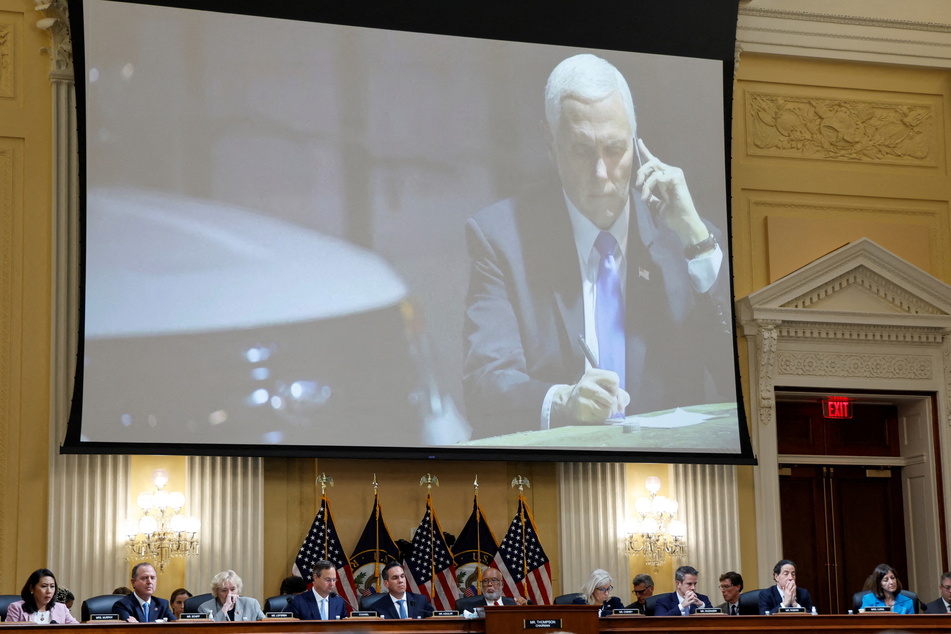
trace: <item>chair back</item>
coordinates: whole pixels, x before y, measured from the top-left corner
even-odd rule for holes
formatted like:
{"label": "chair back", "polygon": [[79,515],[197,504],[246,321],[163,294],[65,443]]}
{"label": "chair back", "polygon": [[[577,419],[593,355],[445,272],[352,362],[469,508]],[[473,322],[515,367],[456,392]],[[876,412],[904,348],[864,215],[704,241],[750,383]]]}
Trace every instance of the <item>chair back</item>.
{"label": "chair back", "polygon": [[739,609],[741,615],[759,615],[759,596],[762,589],[758,589],[741,593],[739,599]]}
{"label": "chair back", "polygon": [[13,602],[21,600],[22,597],[19,595],[0,595],[0,621],[4,621],[6,619],[8,606]]}
{"label": "chair back", "polygon": [[112,608],[116,601],[120,600],[124,595],[112,594],[100,595],[88,598],[81,603],[81,622],[88,622],[92,614],[113,614],[117,612]]}
{"label": "chair back", "polygon": [[214,598],[211,592],[198,595],[196,595],[186,599],[184,607],[184,612],[191,613],[199,612],[199,607],[204,603]]}
{"label": "chair back", "polygon": [[293,600],[298,594],[286,594],[269,597],[265,600],[263,610],[265,613],[272,612],[290,612]]}
{"label": "chair back", "polygon": [[373,605],[382,597],[387,595],[389,593],[375,593],[370,595],[364,596],[359,597],[358,605],[360,610],[373,610]]}
{"label": "chair back", "polygon": [[575,598],[581,598],[583,594],[575,592],[577,593],[572,593],[560,595],[556,597],[553,602],[556,605],[563,605],[572,604]]}

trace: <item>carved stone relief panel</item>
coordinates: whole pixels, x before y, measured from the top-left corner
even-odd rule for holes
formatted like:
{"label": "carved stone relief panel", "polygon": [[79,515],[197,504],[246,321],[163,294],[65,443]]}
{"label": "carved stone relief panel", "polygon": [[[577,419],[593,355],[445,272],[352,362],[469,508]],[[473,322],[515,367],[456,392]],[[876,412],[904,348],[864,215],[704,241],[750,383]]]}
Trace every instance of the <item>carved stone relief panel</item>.
{"label": "carved stone relief panel", "polygon": [[936,131],[936,106],[928,101],[895,101],[835,98],[747,90],[744,94],[748,136],[746,149],[750,155],[841,161],[855,161],[935,167],[939,159]]}
{"label": "carved stone relief panel", "polygon": [[15,49],[17,42],[17,28],[18,22],[14,18],[14,14],[6,12],[0,12],[0,98],[10,99],[15,97],[16,64]]}

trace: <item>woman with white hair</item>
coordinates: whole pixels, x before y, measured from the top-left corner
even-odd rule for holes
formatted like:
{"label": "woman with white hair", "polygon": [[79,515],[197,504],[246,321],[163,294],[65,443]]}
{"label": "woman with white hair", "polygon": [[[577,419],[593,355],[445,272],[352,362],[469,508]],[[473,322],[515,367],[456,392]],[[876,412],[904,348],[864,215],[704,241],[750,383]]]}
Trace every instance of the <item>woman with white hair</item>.
{"label": "woman with white hair", "polygon": [[606,616],[611,614],[614,609],[619,609],[624,607],[619,598],[610,594],[613,589],[613,579],[607,571],[600,569],[596,569],[589,576],[580,589],[582,596],[573,599],[574,604],[600,605],[599,616]]}
{"label": "woman with white hair", "polygon": [[240,596],[243,586],[241,578],[232,569],[218,573],[212,580],[211,589],[214,598],[201,604],[199,611],[210,614],[215,621],[240,621],[263,620],[265,616],[258,601],[252,598]]}

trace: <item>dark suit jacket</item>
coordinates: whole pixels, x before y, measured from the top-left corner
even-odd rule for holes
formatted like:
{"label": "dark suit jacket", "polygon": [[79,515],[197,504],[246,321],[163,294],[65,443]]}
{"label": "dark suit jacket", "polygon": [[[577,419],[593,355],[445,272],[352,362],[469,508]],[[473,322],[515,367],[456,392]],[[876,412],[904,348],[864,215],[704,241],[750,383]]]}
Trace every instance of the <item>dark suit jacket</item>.
{"label": "dark suit jacket", "polygon": [[[146,622],[144,614],[134,593],[125,596],[114,603],[113,607],[113,611],[118,614],[121,620],[127,621],[130,616],[134,617],[140,622]],[[150,606],[148,622],[154,622],[162,619],[166,619],[172,621],[177,620],[170,608],[167,600],[152,596],[150,600]]]}
{"label": "dark suit jacket", "polygon": [[[434,609],[425,596],[410,592],[406,592],[404,597],[407,601],[406,606],[408,618],[426,618],[432,615]],[[386,619],[400,619],[397,610],[389,594],[381,597],[367,609],[374,610],[381,616]]]}
{"label": "dark suit jacket", "polygon": [[[775,585],[770,588],[761,589],[759,596],[759,613],[764,615],[767,611],[772,614],[776,612],[782,601],[782,597],[778,588]],[[796,598],[796,602],[801,606],[805,608],[806,612],[811,612],[813,608],[813,604],[809,593],[806,589],[797,587]]]}
{"label": "dark suit jacket", "polygon": [[[476,438],[539,428],[543,399],[552,384],[575,384],[585,371],[584,357],[576,337],[585,330],[582,285],[574,237],[560,182],[554,181],[516,198],[504,200],[481,211],[466,222],[466,238],[471,264],[464,333],[464,391],[468,415]],[[716,282],[707,293],[696,294],[689,278],[683,245],[671,230],[656,225],[648,207],[632,192],[627,254],[626,293],[626,389],[633,398],[626,414],[655,411],[681,405],[734,400],[732,376],[728,371],[722,386],[713,383],[708,370],[733,357],[729,301],[730,292],[726,258]]]}
{"label": "dark suit jacket", "polygon": [[925,605],[925,613],[932,614],[941,614],[948,613],[946,607],[942,598],[938,597],[937,599]]}
{"label": "dark suit jacket", "polygon": [[[479,607],[484,607],[487,605],[485,597],[481,594],[470,597],[463,597],[456,600],[455,604],[456,608],[460,613],[465,610],[474,611],[474,608]],[[516,605],[516,601],[512,598],[503,596],[501,598],[503,605]]]}
{"label": "dark suit jacket", "polygon": [[[599,616],[606,616],[611,614],[614,609],[620,609],[624,607],[621,601],[618,597],[612,596],[608,600],[604,601],[599,612]],[[580,596],[572,600],[572,604],[586,604],[587,602],[584,597]]]}
{"label": "dark suit jacket", "polygon": [[[731,615],[731,606],[726,602],[724,602],[715,607],[720,609],[723,614]],[[739,611],[739,601],[737,606]]]}
{"label": "dark suit jacket", "polygon": [[[654,616],[681,616],[680,601],[676,592],[663,594],[658,596],[654,608]],[[713,607],[708,597],[698,593],[697,596],[703,603],[705,607]],[[695,607],[691,605],[691,613],[694,611]]]}
{"label": "dark suit jacket", "polygon": [[[321,620],[317,598],[312,590],[308,590],[296,596],[291,606],[291,611],[296,618],[303,620]],[[333,593],[329,598],[328,607],[328,620],[343,619],[347,617],[347,609],[343,598]]]}

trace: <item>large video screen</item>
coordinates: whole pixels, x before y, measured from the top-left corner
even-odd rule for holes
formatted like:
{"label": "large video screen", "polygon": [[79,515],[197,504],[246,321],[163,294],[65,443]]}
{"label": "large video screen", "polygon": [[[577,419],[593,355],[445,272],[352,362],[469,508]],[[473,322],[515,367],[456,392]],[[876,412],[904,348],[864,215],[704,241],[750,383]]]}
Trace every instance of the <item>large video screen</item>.
{"label": "large video screen", "polygon": [[260,4],[190,2],[187,6],[84,0],[75,13],[85,247],[82,340],[74,405],[64,450],[360,456],[751,462],[752,458],[737,378],[729,231],[727,130],[736,2],[638,2],[597,19],[588,5],[563,3],[533,23],[495,3],[453,11],[432,2],[406,6],[404,14],[373,1],[344,10],[274,4],[275,17],[232,12]]}

